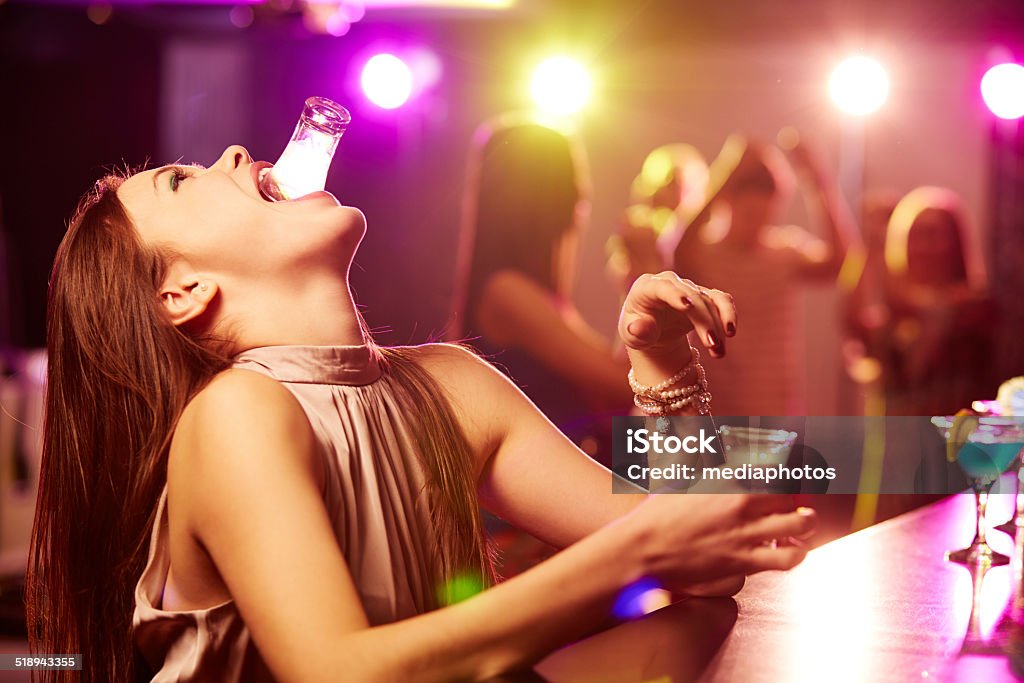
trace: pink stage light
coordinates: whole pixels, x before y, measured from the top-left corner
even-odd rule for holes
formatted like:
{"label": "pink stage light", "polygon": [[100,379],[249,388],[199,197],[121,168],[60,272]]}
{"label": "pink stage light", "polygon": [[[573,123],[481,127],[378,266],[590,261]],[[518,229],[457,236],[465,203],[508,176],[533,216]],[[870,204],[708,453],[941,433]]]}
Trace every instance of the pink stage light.
{"label": "pink stage light", "polygon": [[986,72],[981,81],[981,92],[984,100],[991,112],[1000,118],[1010,120],[1018,119],[1024,116],[1024,66],[1014,63],[1002,63],[991,68]]}

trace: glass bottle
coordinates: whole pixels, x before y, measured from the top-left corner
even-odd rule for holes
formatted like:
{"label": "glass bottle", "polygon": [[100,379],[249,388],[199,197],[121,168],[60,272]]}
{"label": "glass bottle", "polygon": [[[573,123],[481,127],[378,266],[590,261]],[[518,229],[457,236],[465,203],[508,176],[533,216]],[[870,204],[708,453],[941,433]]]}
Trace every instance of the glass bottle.
{"label": "glass bottle", "polygon": [[310,97],[305,102],[303,110],[292,136],[277,162],[270,171],[264,171],[260,179],[260,188],[265,197],[274,201],[293,199],[325,188],[327,174],[339,141],[351,119],[349,112],[342,106],[326,98]]}

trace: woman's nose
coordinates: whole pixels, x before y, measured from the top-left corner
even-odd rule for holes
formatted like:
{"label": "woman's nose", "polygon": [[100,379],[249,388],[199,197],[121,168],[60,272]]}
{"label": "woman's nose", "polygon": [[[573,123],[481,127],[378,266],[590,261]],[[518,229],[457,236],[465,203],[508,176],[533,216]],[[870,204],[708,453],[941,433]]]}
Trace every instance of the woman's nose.
{"label": "woman's nose", "polygon": [[215,162],[214,167],[225,172],[230,172],[236,169],[242,163],[252,163],[252,159],[248,151],[242,145],[231,145],[225,149],[219,159]]}

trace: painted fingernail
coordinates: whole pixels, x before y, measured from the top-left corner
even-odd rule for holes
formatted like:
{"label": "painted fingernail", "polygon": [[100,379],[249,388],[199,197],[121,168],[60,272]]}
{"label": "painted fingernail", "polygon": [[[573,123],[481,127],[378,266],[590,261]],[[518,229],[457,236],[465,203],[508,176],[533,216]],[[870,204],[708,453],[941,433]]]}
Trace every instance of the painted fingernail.
{"label": "painted fingernail", "polygon": [[736,328],[734,323],[730,321],[726,326],[726,331],[729,336],[735,335]]}
{"label": "painted fingernail", "polygon": [[708,342],[711,348],[711,350],[717,354],[721,354],[723,352],[721,343],[713,331],[709,331],[707,335]]}
{"label": "painted fingernail", "polygon": [[683,304],[688,307],[693,305],[691,299],[687,296],[683,296],[682,299]]}

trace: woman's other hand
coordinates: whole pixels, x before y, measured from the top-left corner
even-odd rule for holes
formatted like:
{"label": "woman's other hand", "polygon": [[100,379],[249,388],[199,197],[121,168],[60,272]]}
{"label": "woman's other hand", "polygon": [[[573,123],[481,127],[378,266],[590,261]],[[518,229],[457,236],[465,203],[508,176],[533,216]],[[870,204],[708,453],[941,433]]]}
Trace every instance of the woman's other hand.
{"label": "woman's other hand", "polygon": [[722,595],[737,590],[743,585],[737,578],[760,571],[790,569],[802,561],[808,552],[803,542],[813,534],[816,527],[816,513],[810,508],[797,508],[792,497],[783,495],[721,494],[694,495],[667,494],[650,496],[626,519],[639,527],[643,560],[647,572],[669,590],[686,594]]}
{"label": "woman's other hand", "polygon": [[688,586],[683,589],[681,597],[701,597],[705,598],[724,597],[732,597],[741,591],[745,584],[745,576],[739,575]]}
{"label": "woman's other hand", "polygon": [[731,295],[719,290],[704,288],[668,270],[654,275],[641,275],[632,285],[622,307],[618,325],[619,333],[630,352],[631,359],[637,354],[649,357],[676,356],[685,351],[688,355],[688,333],[695,330],[701,343],[716,357],[725,356],[725,338],[735,335],[737,320],[736,309]]}

